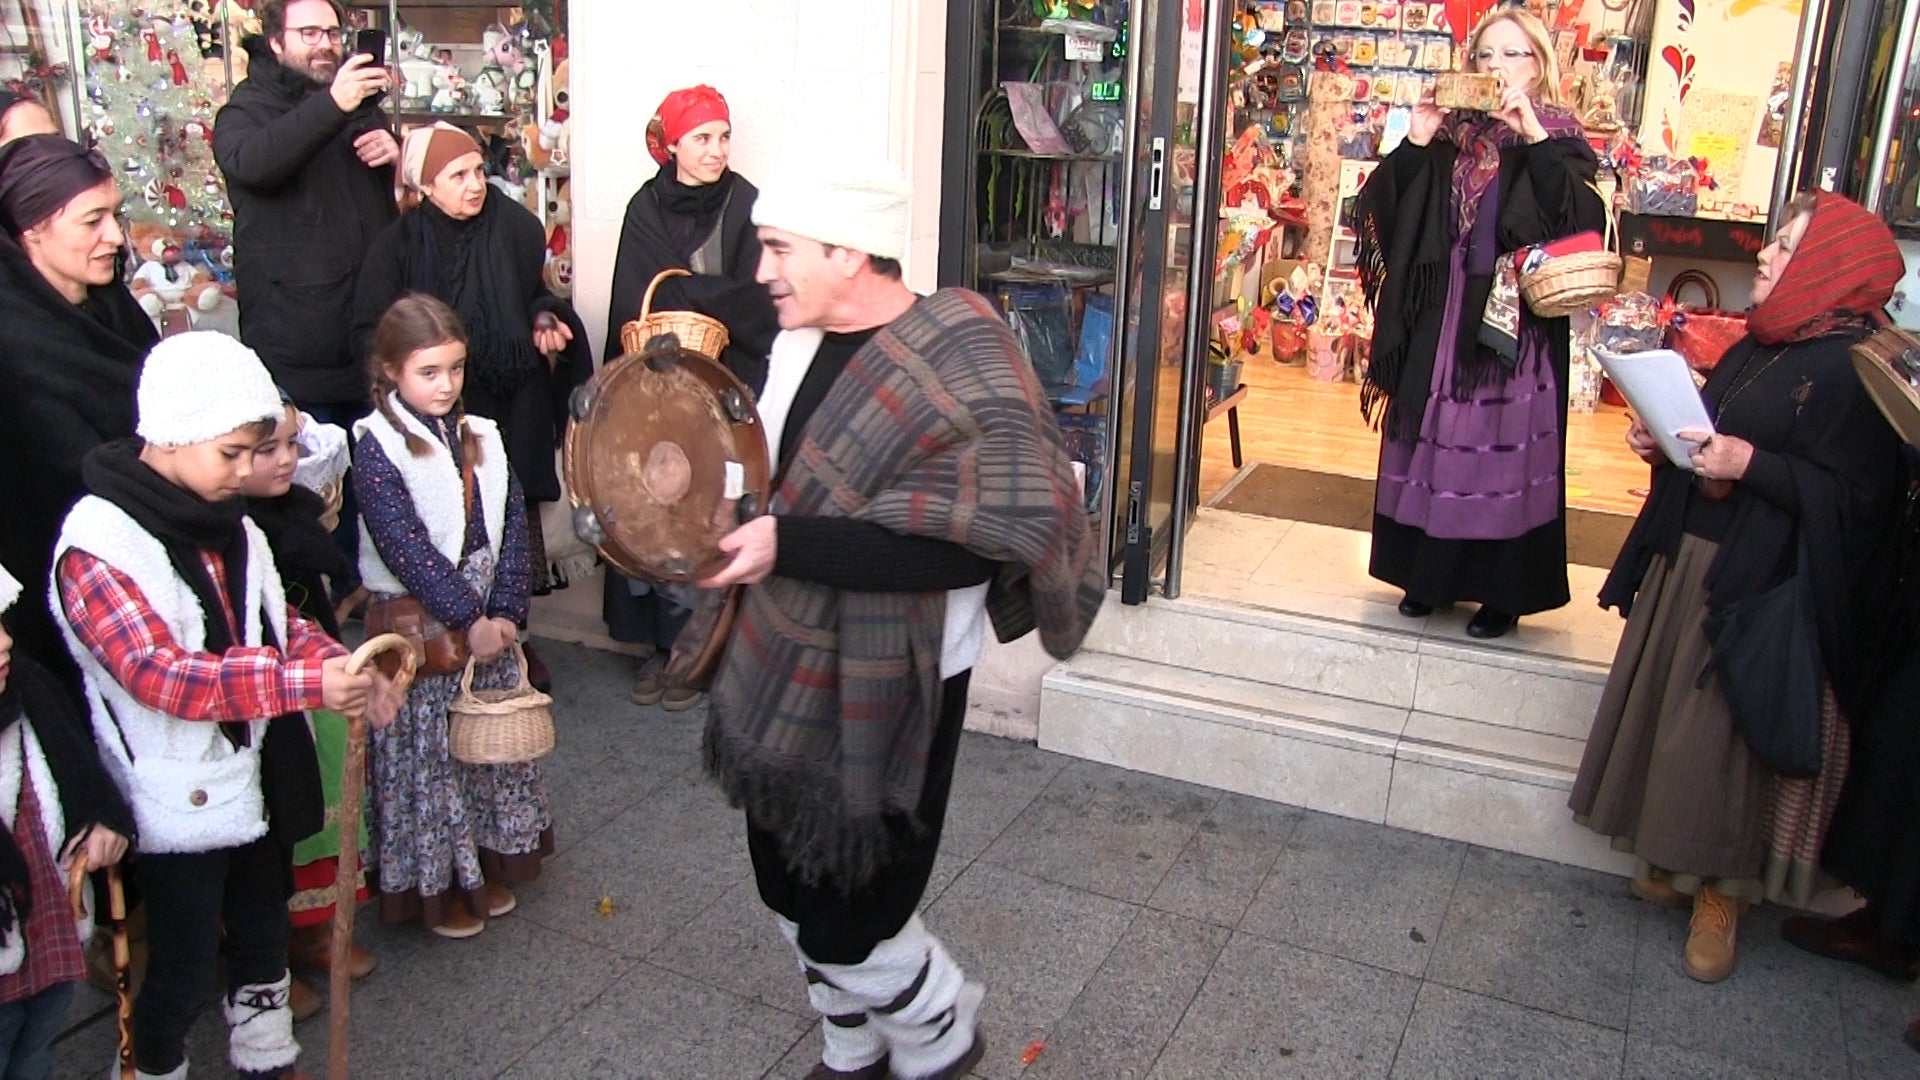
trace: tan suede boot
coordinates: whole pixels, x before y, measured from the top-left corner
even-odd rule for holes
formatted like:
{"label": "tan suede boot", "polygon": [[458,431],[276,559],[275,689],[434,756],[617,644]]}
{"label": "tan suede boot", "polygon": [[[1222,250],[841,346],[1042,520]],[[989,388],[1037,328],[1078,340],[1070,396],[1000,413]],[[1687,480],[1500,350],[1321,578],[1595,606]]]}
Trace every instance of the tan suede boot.
{"label": "tan suede boot", "polygon": [[1684,951],[1684,969],[1691,978],[1705,983],[1716,983],[1728,977],[1735,967],[1738,920],[1745,907],[1745,901],[1726,896],[1710,886],[1702,885],[1695,898],[1689,938]]}
{"label": "tan suede boot", "polygon": [[1663,908],[1678,908],[1691,904],[1692,899],[1674,887],[1669,879],[1664,877],[1635,877],[1630,884],[1631,893],[1644,902]]}

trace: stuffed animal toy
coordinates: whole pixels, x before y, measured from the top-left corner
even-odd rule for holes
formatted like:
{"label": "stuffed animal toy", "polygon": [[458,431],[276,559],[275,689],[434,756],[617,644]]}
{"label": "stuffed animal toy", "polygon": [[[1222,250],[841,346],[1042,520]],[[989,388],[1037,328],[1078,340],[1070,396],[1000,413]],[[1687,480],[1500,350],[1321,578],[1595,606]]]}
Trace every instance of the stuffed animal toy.
{"label": "stuffed animal toy", "polygon": [[201,317],[219,310],[227,300],[219,284],[206,269],[185,260],[186,244],[178,234],[161,226],[141,223],[130,226],[130,238],[134,252],[142,261],[131,277],[128,288],[163,336],[191,329]]}
{"label": "stuffed animal toy", "polygon": [[403,83],[402,100],[405,105],[415,108],[425,106],[434,96],[434,78],[436,71],[431,48],[423,31],[403,24],[398,32],[397,38],[402,56],[400,70]]}
{"label": "stuffed animal toy", "polygon": [[571,202],[570,179],[561,179],[554,188],[547,207],[548,239],[546,264],[543,269],[543,279],[550,291],[562,298],[570,297],[573,271],[571,259]]}
{"label": "stuffed animal toy", "polygon": [[536,168],[543,170],[556,166],[568,166],[570,151],[570,93],[568,60],[561,60],[552,68],[548,119],[543,123],[525,125],[522,131],[523,141],[528,158]]}
{"label": "stuffed animal toy", "polygon": [[475,80],[476,90],[483,83],[489,84],[494,92],[498,93],[504,107],[510,107],[516,114],[531,109],[537,76],[527,58],[519,34],[496,22],[488,26],[483,33],[483,65]]}
{"label": "stuffed animal toy", "polygon": [[431,82],[434,92],[429,108],[432,113],[449,114],[463,111],[469,100],[467,81],[453,61],[451,51],[443,49],[435,56]]}

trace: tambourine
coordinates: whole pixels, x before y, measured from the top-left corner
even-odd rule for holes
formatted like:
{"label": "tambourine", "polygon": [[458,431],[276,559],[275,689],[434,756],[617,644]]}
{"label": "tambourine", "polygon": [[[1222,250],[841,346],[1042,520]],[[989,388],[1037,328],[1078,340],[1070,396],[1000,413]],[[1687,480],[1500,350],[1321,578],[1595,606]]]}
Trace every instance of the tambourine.
{"label": "tambourine", "polygon": [[1915,381],[1920,379],[1920,337],[1895,327],[1886,327],[1854,345],[1850,350],[1855,370],[1869,394],[1897,433],[1910,445],[1920,447],[1920,390],[1916,390]]}
{"label": "tambourine", "polygon": [[627,577],[658,582],[691,582],[713,575],[730,561],[717,544],[732,529],[766,511],[770,490],[770,455],[750,391],[714,357],[684,347],[676,334],[652,336],[641,349],[610,362],[573,393],[562,456],[576,535]]}

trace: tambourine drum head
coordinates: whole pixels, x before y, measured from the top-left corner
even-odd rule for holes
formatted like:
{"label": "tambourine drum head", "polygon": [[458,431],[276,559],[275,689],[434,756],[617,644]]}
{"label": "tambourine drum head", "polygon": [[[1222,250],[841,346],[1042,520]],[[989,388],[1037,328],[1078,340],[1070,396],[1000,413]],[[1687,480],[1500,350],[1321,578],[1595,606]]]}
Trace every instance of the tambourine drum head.
{"label": "tambourine drum head", "polygon": [[1852,356],[1854,367],[1864,386],[1883,414],[1902,439],[1911,445],[1920,446],[1920,395],[1906,378],[1907,356],[1911,353],[1914,363],[1920,363],[1920,342],[1894,330],[1884,330],[1853,347]]}
{"label": "tambourine drum head", "polygon": [[748,391],[721,364],[698,353],[666,345],[622,357],[606,365],[576,396],[565,445],[565,465],[578,534],[628,577],[660,581],[693,581],[718,572],[729,560],[718,548],[719,539],[766,508],[770,473],[764,435]]}

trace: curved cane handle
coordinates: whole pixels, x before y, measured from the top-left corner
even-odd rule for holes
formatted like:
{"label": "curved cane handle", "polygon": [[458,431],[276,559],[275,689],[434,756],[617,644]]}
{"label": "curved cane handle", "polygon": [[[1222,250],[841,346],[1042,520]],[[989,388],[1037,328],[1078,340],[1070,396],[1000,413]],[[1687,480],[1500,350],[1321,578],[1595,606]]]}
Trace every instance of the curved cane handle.
{"label": "curved cane handle", "polygon": [[365,670],[382,653],[396,651],[401,654],[400,668],[393,685],[403,691],[411,684],[419,663],[419,657],[411,642],[404,636],[394,633],[385,633],[367,640],[349,658],[346,669],[349,674],[357,674]]}
{"label": "curved cane handle", "polygon": [[69,871],[68,896],[70,907],[76,919],[84,919],[87,914],[84,908],[84,890],[90,867],[84,847],[75,852]]}

